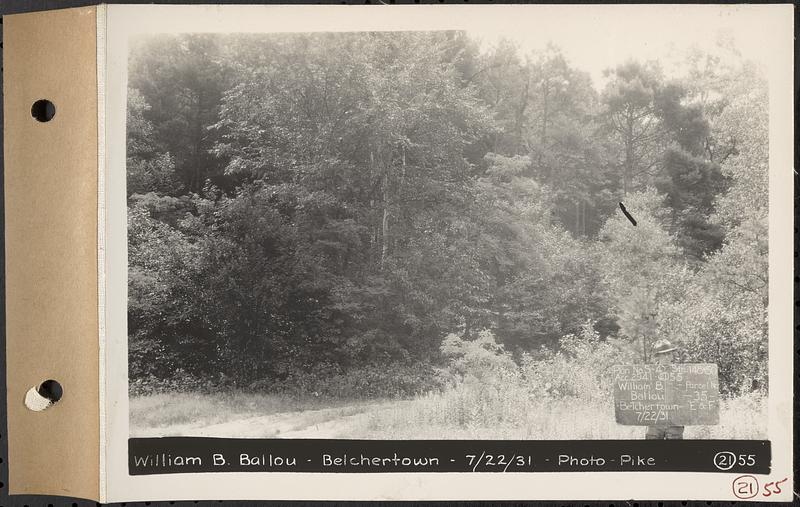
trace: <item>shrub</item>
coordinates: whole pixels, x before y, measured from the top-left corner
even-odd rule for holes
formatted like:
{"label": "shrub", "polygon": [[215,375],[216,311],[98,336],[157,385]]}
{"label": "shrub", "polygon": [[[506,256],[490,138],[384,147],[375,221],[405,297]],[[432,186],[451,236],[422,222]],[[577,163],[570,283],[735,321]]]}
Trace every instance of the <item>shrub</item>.
{"label": "shrub", "polygon": [[454,381],[475,381],[486,384],[493,385],[498,383],[517,382],[519,374],[519,369],[509,353],[505,351],[502,344],[496,342],[493,332],[483,329],[475,340],[465,340],[457,335],[451,333],[444,338],[440,350],[443,356],[449,360],[447,370]]}
{"label": "shrub", "polygon": [[323,363],[307,371],[297,370],[289,373],[287,377],[281,380],[258,381],[250,385],[250,389],[276,393],[282,393],[295,396],[309,396],[347,399],[388,398],[404,398],[442,387],[443,383],[436,371],[431,365],[423,363],[414,364],[380,363],[367,364],[346,370],[337,364]]}
{"label": "shrub", "polygon": [[554,398],[571,397],[594,401],[611,399],[611,367],[616,364],[632,363],[637,361],[632,351],[622,343],[609,340],[601,340],[599,334],[595,331],[590,321],[583,325],[580,335],[566,335],[560,341],[560,352],[546,354],[545,359],[535,360],[529,355],[523,355],[522,370],[526,387],[531,395]]}
{"label": "shrub", "polygon": [[219,379],[207,378],[199,378],[180,368],[176,368],[171,375],[165,378],[149,374],[142,374],[130,377],[129,384],[129,396],[138,396],[165,393],[209,393],[217,390],[220,386]]}

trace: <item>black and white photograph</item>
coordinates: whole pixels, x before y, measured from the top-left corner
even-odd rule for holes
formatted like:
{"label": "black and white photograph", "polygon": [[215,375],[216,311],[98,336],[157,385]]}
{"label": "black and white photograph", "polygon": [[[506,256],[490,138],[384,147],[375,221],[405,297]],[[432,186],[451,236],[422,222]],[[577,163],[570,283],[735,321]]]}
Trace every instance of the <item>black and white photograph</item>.
{"label": "black and white photograph", "polygon": [[193,436],[273,439],[463,440],[766,440],[768,436],[768,333],[769,85],[757,46],[744,33],[711,27],[705,31],[657,30],[629,21],[634,38],[574,37],[574,31],[542,26],[531,24],[473,29],[262,33],[138,33],[128,42],[126,126],[129,428],[131,437]]}

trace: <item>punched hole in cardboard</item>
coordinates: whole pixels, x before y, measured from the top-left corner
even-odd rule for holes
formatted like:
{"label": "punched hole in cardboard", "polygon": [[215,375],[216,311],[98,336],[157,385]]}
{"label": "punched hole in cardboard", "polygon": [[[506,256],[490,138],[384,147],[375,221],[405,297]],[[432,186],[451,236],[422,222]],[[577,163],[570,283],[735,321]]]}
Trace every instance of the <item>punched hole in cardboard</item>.
{"label": "punched hole in cardboard", "polygon": [[38,386],[34,386],[26,393],[25,400],[25,404],[28,409],[39,412],[44,410],[50,407],[59,401],[62,397],[63,393],[63,389],[59,382],[55,380],[49,379],[43,382]]}
{"label": "punched hole in cardboard", "polygon": [[33,118],[40,122],[49,122],[55,115],[55,105],[50,101],[45,99],[41,99],[34,102],[31,108],[31,114]]}

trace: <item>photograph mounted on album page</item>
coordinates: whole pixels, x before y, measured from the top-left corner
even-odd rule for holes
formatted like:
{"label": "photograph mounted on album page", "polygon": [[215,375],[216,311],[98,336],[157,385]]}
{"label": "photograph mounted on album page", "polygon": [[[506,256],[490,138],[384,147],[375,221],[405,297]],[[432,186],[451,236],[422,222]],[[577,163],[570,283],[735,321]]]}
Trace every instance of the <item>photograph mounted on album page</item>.
{"label": "photograph mounted on album page", "polygon": [[[103,5],[6,17],[6,191],[9,288],[8,301],[10,484],[12,492],[66,494],[105,501],[233,499],[296,500],[792,500],[792,401],[793,6],[789,5],[172,6]],[[55,461],[23,441],[46,422],[74,435],[59,443]],[[68,352],[33,362],[31,343],[50,338],[55,329]],[[61,311],[43,318],[25,306],[31,303]],[[43,79],[24,59],[45,58]],[[43,184],[48,200],[34,204],[29,194]],[[43,19],[65,29],[57,35],[38,29]],[[44,466],[55,470],[50,481],[34,477]],[[65,372],[79,362],[83,377]],[[45,145],[34,155],[24,146]]]}

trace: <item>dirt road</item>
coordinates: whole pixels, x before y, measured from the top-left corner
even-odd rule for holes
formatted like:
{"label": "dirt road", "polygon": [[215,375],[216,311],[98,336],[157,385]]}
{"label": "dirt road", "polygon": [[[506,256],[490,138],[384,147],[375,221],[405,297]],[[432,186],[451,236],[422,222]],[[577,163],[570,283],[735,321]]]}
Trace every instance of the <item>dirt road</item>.
{"label": "dirt road", "polygon": [[253,416],[207,425],[194,423],[161,427],[131,428],[131,437],[180,436],[230,437],[247,438],[343,438],[352,437],[353,428],[368,424],[370,415],[383,410],[394,409],[404,402],[385,402],[381,403],[363,404],[316,410],[285,412],[262,416]]}

